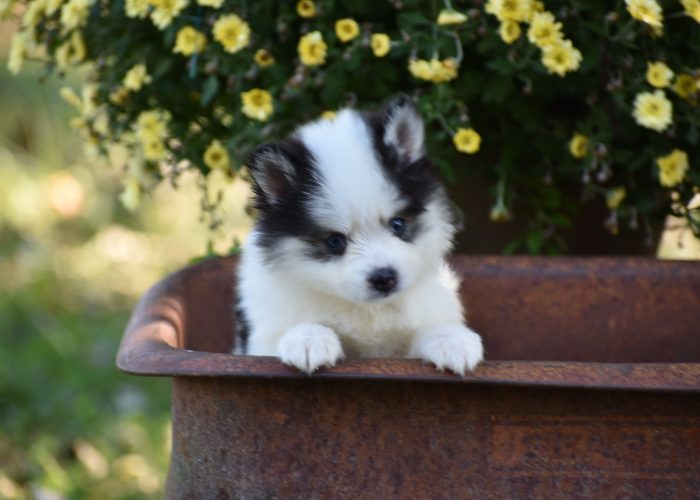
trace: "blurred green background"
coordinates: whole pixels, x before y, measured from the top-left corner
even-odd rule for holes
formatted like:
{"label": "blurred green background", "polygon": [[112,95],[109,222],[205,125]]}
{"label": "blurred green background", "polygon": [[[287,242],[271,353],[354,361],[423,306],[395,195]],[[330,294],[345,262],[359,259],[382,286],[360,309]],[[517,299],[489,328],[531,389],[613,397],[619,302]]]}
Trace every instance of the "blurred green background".
{"label": "blurred green background", "polygon": [[[177,190],[164,183],[142,203],[137,215],[130,214],[117,202],[121,186],[121,167],[118,161],[108,166],[83,151],[81,140],[68,126],[74,111],[59,98],[59,88],[70,83],[53,76],[40,83],[41,65],[28,63],[19,78],[11,77],[3,61],[14,26],[6,23],[0,26],[0,498],[161,498],[169,451],[169,380],[130,377],[116,371],[114,358],[124,326],[138,297],[152,284],[171,271],[204,254],[211,235],[201,221],[198,194],[193,177],[185,178]],[[226,252],[236,237],[242,239],[250,225],[242,210],[248,193],[244,183],[211,178],[213,192],[224,191],[225,221],[213,238],[213,250]],[[665,234],[661,255],[691,257],[700,255],[700,246],[689,231]]]}
{"label": "blurred green background", "polygon": [[[82,141],[68,124],[75,112],[59,96],[60,87],[72,83],[53,76],[40,83],[42,65],[27,63],[19,77],[11,77],[4,64],[13,25],[0,25],[0,498],[161,498],[169,452],[170,380],[131,377],[117,372],[114,360],[123,329],[140,294],[167,273],[204,254],[210,234],[201,220],[196,178],[185,178],[177,190],[164,184],[144,200],[136,216],[126,211],[117,199],[122,188],[120,164],[104,165],[83,151]],[[247,186],[220,178],[209,181],[225,193],[226,221],[213,238],[214,249],[225,253],[234,237],[243,238],[249,223],[243,214]]]}

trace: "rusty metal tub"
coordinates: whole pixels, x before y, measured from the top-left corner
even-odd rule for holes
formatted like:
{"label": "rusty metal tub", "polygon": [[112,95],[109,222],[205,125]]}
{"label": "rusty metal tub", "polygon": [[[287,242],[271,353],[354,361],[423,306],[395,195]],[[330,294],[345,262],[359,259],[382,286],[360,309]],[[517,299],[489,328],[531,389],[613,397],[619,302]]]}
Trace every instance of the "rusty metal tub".
{"label": "rusty metal tub", "polygon": [[632,258],[550,258],[458,257],[452,262],[463,277],[462,295],[469,308],[469,323],[484,336],[488,361],[464,378],[438,372],[417,360],[383,359],[352,359],[308,377],[286,367],[274,358],[228,355],[235,341],[232,302],[234,258],[208,260],[167,277],[144,296],[130,320],[118,354],[118,367],[130,374],[173,377],[173,445],[166,495],[170,498],[700,498],[700,264]]}

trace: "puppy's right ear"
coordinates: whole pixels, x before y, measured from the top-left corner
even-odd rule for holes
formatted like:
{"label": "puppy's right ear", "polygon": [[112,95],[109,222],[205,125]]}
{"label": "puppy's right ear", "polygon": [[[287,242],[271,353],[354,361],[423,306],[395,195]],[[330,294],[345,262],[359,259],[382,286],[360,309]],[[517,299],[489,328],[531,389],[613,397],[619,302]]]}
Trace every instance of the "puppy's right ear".
{"label": "puppy's right ear", "polygon": [[268,204],[273,205],[277,204],[294,181],[294,168],[290,160],[280,147],[274,144],[264,144],[256,148],[250,155],[247,164],[256,187],[256,191]]}

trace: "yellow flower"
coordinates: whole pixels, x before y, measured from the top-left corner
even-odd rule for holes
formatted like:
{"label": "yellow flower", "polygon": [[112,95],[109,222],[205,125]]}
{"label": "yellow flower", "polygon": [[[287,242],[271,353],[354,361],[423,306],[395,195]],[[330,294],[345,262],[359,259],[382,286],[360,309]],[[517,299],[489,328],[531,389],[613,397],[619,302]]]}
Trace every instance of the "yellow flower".
{"label": "yellow flower", "polygon": [[666,129],[672,122],[672,103],[666,98],[665,94],[661,89],[654,92],[644,92],[637,95],[635,99],[633,115],[638,124],[647,128],[660,132]]}
{"label": "yellow flower", "polygon": [[110,102],[118,106],[124,105],[129,94],[129,90],[121,86],[116,89],[110,93],[108,98]]}
{"label": "yellow flower", "polygon": [[224,0],[197,0],[197,3],[200,5],[213,8],[218,9],[222,6]]}
{"label": "yellow flower", "polygon": [[272,94],[265,90],[256,88],[246,92],[241,92],[241,98],[243,103],[242,112],[250,118],[260,121],[267,121],[273,112]]}
{"label": "yellow flower", "polygon": [[494,15],[502,22],[507,20],[519,22],[526,22],[531,18],[533,11],[533,4],[531,0],[487,0],[485,7],[485,11],[490,14]]}
{"label": "yellow flower", "polygon": [[681,0],[681,4],[684,6],[685,13],[699,23],[700,23],[700,0]]}
{"label": "yellow flower", "polygon": [[83,104],[82,100],[76,93],[72,88],[65,86],[59,90],[59,94],[63,100],[74,107],[77,111],[81,111]]}
{"label": "yellow flower", "polygon": [[229,53],[235,53],[246,47],[249,43],[250,37],[250,26],[236,14],[229,14],[219,18],[213,26],[213,30],[214,38],[224,46],[224,50]]}
{"label": "yellow flower", "polygon": [[455,79],[458,75],[456,62],[452,59],[446,59],[441,61],[435,57],[429,61],[417,59],[413,59],[409,61],[409,72],[415,77],[422,80],[430,81],[434,83],[443,83]]}
{"label": "yellow flower", "polygon": [[164,159],[166,155],[166,150],[164,141],[160,138],[155,136],[145,138],[142,142],[142,145],[144,156],[147,160],[152,161],[160,161]]}
{"label": "yellow flower", "polygon": [[275,59],[271,53],[265,49],[258,49],[254,55],[254,60],[257,65],[263,68],[269,67],[275,63]]}
{"label": "yellow flower", "polygon": [[438,25],[444,26],[449,25],[458,25],[463,23],[468,20],[468,16],[464,14],[453,9],[442,9],[439,14],[437,20]]}
{"label": "yellow flower", "polygon": [[607,191],[606,196],[606,203],[607,207],[611,210],[616,210],[625,198],[627,193],[625,187],[617,187]]}
{"label": "yellow flower", "polygon": [[322,37],[321,33],[318,31],[313,31],[303,36],[300,40],[298,46],[298,51],[302,64],[309,66],[320,65],[324,64],[327,50],[327,46]]}
{"label": "yellow flower", "polygon": [[174,18],[188,5],[188,0],[151,0],[151,4],[155,5],[155,8],[151,14],[151,19],[155,26],[162,30],[169,26]]}
{"label": "yellow flower", "polygon": [[151,83],[151,77],[148,75],[146,66],[143,64],[137,64],[130,69],[126,74],[123,80],[123,84],[126,89],[133,91],[138,91],[145,85]]}
{"label": "yellow flower", "polygon": [[539,12],[533,14],[530,26],[527,35],[530,42],[541,48],[560,42],[562,40],[561,23],[557,22],[554,16],[551,12]]}
{"label": "yellow flower", "polygon": [[663,28],[663,13],[660,6],[656,0],[624,0],[628,11],[633,18],[643,22],[659,30]]}
{"label": "yellow flower", "polygon": [[359,33],[359,27],[356,21],[350,18],[341,19],[335,22],[335,32],[338,37],[343,43],[347,43],[357,37]]}
{"label": "yellow flower", "polygon": [[683,179],[688,169],[689,164],[687,154],[683,151],[675,148],[669,155],[657,158],[656,163],[659,169],[659,180],[661,185],[665,187],[673,187],[679,184]]}
{"label": "yellow flower", "polygon": [[9,52],[7,67],[10,73],[14,75],[18,74],[21,70],[24,61],[27,56],[30,45],[32,43],[31,38],[26,32],[19,32],[13,36]]}
{"label": "yellow flower", "polygon": [[30,2],[27,7],[22,18],[22,26],[31,30],[33,30],[40,21],[46,12],[47,4],[46,0],[35,0],[37,1]]}
{"label": "yellow flower", "polygon": [[699,90],[697,84],[695,80],[692,75],[686,74],[679,74],[676,78],[673,84],[673,88],[674,92],[680,96],[681,98],[688,99],[692,98]]}
{"label": "yellow flower", "polygon": [[503,198],[499,198],[491,209],[489,215],[490,220],[494,222],[507,222],[512,219],[512,215],[505,204]]}
{"label": "yellow flower", "polygon": [[646,79],[649,84],[657,88],[663,88],[668,86],[674,75],[673,71],[663,62],[658,61],[656,62],[648,62],[647,67]]}
{"label": "yellow flower", "polygon": [[175,53],[179,53],[185,56],[189,56],[202,51],[206,45],[207,40],[205,35],[191,26],[185,26],[178,31],[175,44],[173,51]]}
{"label": "yellow flower", "polygon": [[316,12],[315,3],[311,0],[301,0],[297,3],[296,8],[298,15],[304,18],[311,18],[315,16]]}
{"label": "yellow flower", "polygon": [[158,110],[150,110],[148,111],[141,112],[137,119],[137,133],[142,141],[148,138],[156,138],[161,139],[167,135],[167,118],[163,112]]}
{"label": "yellow flower", "polygon": [[575,48],[570,40],[560,40],[542,48],[542,62],[550,74],[554,73],[562,77],[567,73],[578,69],[580,65],[582,58],[581,52]]}
{"label": "yellow flower", "polygon": [[472,128],[467,129],[459,128],[453,138],[453,143],[458,151],[469,154],[473,154],[479,151],[481,142],[481,136]]}
{"label": "yellow flower", "polygon": [[510,20],[505,20],[500,24],[499,33],[501,38],[506,44],[511,44],[517,40],[521,35],[521,30],[518,22]]}
{"label": "yellow flower", "polygon": [[336,118],[337,114],[335,111],[329,110],[327,110],[322,113],[320,117],[325,120],[332,120]]}
{"label": "yellow flower", "polygon": [[84,25],[87,20],[89,13],[89,9],[91,4],[91,0],[68,0],[70,1],[61,8],[61,24],[66,32]]}
{"label": "yellow flower", "polygon": [[569,143],[569,150],[572,156],[578,159],[585,157],[588,153],[589,139],[584,135],[579,133],[575,133]]}
{"label": "yellow flower", "polygon": [[142,19],[145,18],[149,11],[150,4],[149,0],[126,0],[125,7],[125,12],[127,16],[131,18],[138,18]]}
{"label": "yellow flower", "polygon": [[388,35],[381,33],[376,33],[371,36],[371,48],[375,56],[380,58],[386,56],[389,52],[391,48],[391,41]]}
{"label": "yellow flower", "polygon": [[[50,16],[52,15],[60,9],[63,3],[63,0],[47,0],[46,7],[46,14]],[[1,13],[1,9],[0,9],[0,15]]]}
{"label": "yellow flower", "polygon": [[219,169],[227,171],[230,167],[230,158],[227,149],[222,145],[220,141],[215,139],[210,144],[207,148],[204,154],[204,163],[212,170]]}
{"label": "yellow flower", "polygon": [[57,48],[55,53],[56,63],[59,69],[64,70],[70,65],[78,64],[84,60],[86,55],[86,48],[80,31],[75,30],[71,35],[69,39],[63,44]]}

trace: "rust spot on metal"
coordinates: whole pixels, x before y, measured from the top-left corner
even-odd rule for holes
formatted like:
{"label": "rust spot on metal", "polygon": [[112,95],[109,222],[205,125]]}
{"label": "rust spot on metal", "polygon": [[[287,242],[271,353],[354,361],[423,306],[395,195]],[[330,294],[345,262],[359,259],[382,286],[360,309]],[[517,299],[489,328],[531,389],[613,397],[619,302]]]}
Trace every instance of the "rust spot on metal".
{"label": "rust spot on metal", "polygon": [[419,498],[591,497],[692,498],[700,489],[700,339],[700,267],[695,263],[663,262],[640,258],[549,258],[459,257],[452,262],[463,277],[462,293],[471,326],[485,338],[487,361],[465,378],[439,372],[415,359],[350,359],[308,378],[273,358],[230,355],[234,343],[233,280],[234,258],[210,260],[174,273],[150,290],[136,308],[123,339],[116,362],[121,369],[138,375],[173,376],[173,449],[167,491],[168,498],[358,498],[362,497]]}

